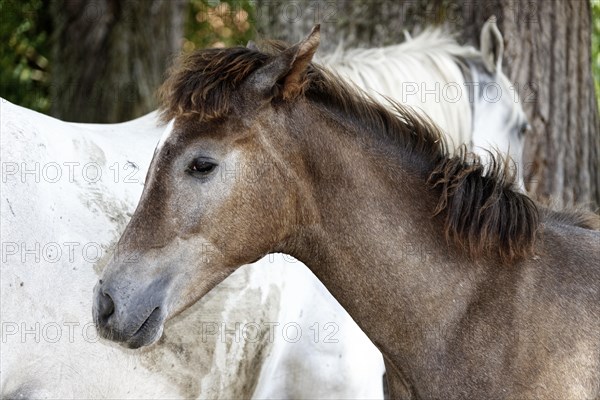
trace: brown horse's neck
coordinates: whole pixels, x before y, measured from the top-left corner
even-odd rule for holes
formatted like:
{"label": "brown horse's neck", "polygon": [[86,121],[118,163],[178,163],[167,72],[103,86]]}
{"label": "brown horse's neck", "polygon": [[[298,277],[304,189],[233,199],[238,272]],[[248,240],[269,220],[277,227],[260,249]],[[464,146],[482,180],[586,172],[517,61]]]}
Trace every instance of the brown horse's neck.
{"label": "brown horse's neck", "polygon": [[307,126],[303,134],[312,139],[302,142],[304,162],[311,189],[305,198],[300,199],[300,204],[309,204],[312,209],[303,213],[309,216],[292,240],[279,249],[304,261],[388,358],[402,369],[417,373],[428,366],[414,364],[421,360],[427,360],[427,355],[440,354],[441,330],[463,315],[478,280],[483,278],[484,271],[464,267],[467,259],[454,246],[448,245],[443,233],[443,221],[432,215],[438,200],[436,194],[425,186],[426,175],[402,167],[400,152],[391,152],[384,144],[331,122],[327,124],[328,132],[319,134],[325,127]]}

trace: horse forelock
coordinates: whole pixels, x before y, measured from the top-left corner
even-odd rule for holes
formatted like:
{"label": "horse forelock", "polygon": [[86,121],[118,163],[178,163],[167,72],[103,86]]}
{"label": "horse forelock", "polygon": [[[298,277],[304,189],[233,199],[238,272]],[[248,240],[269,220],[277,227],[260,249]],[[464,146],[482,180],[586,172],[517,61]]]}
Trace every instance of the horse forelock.
{"label": "horse forelock", "polygon": [[[421,160],[412,168],[420,168],[419,173],[428,176],[427,184],[432,190],[439,191],[439,201],[434,213],[445,215],[445,234],[474,257],[498,254],[504,261],[514,260],[532,253],[539,222],[538,209],[530,198],[514,190],[516,176],[508,172],[507,162],[497,155],[489,154],[490,166],[484,166],[478,157],[463,150],[456,156],[450,156],[442,134],[430,119],[418,115],[412,109],[391,101],[391,108],[376,101],[367,94],[330,71],[310,63],[303,85],[302,96],[311,103],[336,115],[343,115],[350,123],[359,124],[366,129],[357,130],[398,147],[403,154]],[[201,50],[186,57],[171,73],[161,90],[162,120],[170,120],[181,115],[194,114],[203,119],[220,118],[230,111],[231,101],[240,85],[251,73],[270,61],[285,46],[273,42],[269,54],[243,48]]]}
{"label": "horse forelock", "polygon": [[159,90],[160,110],[161,121],[166,122],[178,117],[189,115],[196,115],[201,120],[207,120],[219,118],[225,115],[229,112],[234,95],[240,84],[254,71],[268,62],[271,56],[242,47],[223,49],[206,49],[182,56],[169,71],[168,77]]}

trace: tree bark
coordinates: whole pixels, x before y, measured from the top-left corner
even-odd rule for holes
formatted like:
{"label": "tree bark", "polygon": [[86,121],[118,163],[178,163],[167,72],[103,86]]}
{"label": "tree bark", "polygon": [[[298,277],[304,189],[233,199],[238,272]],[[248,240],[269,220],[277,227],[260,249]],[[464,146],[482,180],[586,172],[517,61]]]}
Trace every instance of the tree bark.
{"label": "tree bark", "polygon": [[371,47],[397,43],[403,40],[403,29],[415,34],[428,25],[442,25],[457,32],[462,42],[478,46],[481,27],[490,16],[496,16],[505,41],[504,70],[516,87],[533,130],[526,139],[524,154],[526,187],[532,196],[543,202],[551,202],[558,207],[582,204],[596,210],[600,207],[600,125],[591,69],[591,8],[588,0],[474,0],[465,2],[458,0],[410,0],[400,1],[372,0],[302,0],[291,3],[274,0],[257,0],[257,34],[266,37],[295,42],[308,32],[311,26],[320,22],[322,30],[322,50],[331,51],[341,44],[345,47]]}
{"label": "tree bark", "polygon": [[154,93],[164,78],[164,73],[173,55],[178,53],[183,32],[184,2],[180,0],[97,0],[93,1],[79,0],[55,0],[50,7],[54,26],[54,39],[51,94],[51,112],[54,117],[70,121],[106,123],[119,122],[135,118],[156,108]]}
{"label": "tree bark", "polygon": [[291,42],[299,40],[317,23],[321,23],[321,51],[331,51],[341,44],[345,47],[370,47],[396,44],[404,39],[404,31],[415,33],[432,24],[451,24],[453,20],[460,18],[460,7],[456,5],[454,0],[413,0],[405,1],[383,0],[300,0],[291,2],[279,0],[256,0],[256,26],[258,35],[267,38],[275,38]]}

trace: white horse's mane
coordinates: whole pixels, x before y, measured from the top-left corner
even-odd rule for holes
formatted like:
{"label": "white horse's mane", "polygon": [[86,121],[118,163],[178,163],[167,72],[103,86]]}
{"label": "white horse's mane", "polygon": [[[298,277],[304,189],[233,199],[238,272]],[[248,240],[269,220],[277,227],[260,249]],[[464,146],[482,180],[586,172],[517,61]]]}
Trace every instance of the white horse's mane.
{"label": "white horse's mane", "polygon": [[[437,123],[453,142],[451,147],[470,142],[472,129],[472,105],[465,90],[465,71],[470,71],[466,61],[481,61],[481,53],[473,47],[459,45],[452,35],[439,28],[425,30],[414,38],[406,34],[406,40],[402,43],[385,47],[345,49],[340,45],[333,53],[321,56],[319,61],[328,66],[345,78],[373,93],[379,93],[383,98],[390,97],[421,111]],[[443,104],[444,90],[453,90],[448,84],[462,88],[463,92],[458,100]],[[418,94],[411,95],[408,91],[408,85],[412,85],[411,91],[418,87]],[[437,95],[442,100],[435,100]]]}
{"label": "white horse's mane", "polygon": [[[433,61],[440,62],[436,56],[449,56],[471,60],[478,60],[481,56],[481,52],[473,47],[460,45],[455,39],[455,35],[442,28],[428,28],[414,37],[405,32],[405,41],[399,44],[382,47],[345,49],[342,42],[333,53],[322,56],[320,59],[328,64],[332,63],[341,64],[349,60],[353,62],[363,63],[367,64],[372,63],[379,62],[383,59],[387,60],[391,57],[427,59],[433,57]],[[448,61],[444,60],[442,64]]]}

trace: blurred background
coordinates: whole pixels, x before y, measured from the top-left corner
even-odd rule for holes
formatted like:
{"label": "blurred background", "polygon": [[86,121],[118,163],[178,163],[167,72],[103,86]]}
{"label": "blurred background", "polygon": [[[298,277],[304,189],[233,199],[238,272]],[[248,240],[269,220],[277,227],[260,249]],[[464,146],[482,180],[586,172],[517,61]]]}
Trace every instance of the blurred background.
{"label": "blurred background", "polygon": [[181,51],[191,51],[198,48],[244,44],[255,35],[251,17],[254,8],[249,1],[212,2],[207,0],[102,0],[96,1],[0,0],[0,11],[2,18],[0,49],[1,96],[14,103],[69,121],[106,123],[125,121],[142,115],[156,108],[153,93],[161,82],[171,59]]}
{"label": "blurred background", "polygon": [[515,85],[533,129],[526,141],[525,153],[527,189],[539,200],[553,199],[557,206],[582,203],[596,211],[600,205],[600,125],[597,96],[600,91],[600,0],[223,0],[0,0],[0,96],[11,102],[67,121],[105,123],[127,121],[156,109],[155,91],[164,79],[165,72],[176,55],[206,47],[244,45],[251,39],[267,37],[296,42],[317,22],[322,26],[322,51],[331,51],[341,44],[345,47],[372,47],[402,42],[404,29],[414,34],[431,25],[442,25],[456,34],[458,41],[478,46],[480,29],[488,16],[495,15],[505,40],[504,70]]}

